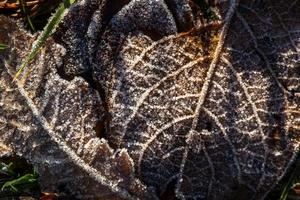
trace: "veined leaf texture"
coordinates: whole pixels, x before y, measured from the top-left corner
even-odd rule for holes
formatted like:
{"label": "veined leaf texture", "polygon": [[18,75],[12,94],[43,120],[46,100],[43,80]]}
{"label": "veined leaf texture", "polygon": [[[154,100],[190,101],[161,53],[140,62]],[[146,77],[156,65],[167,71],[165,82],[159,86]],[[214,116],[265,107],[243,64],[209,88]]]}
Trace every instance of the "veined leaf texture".
{"label": "veined leaf texture", "polygon": [[66,191],[80,199],[264,199],[268,193],[281,179],[295,159],[300,142],[300,2],[295,0],[219,0],[208,2],[220,20],[209,21],[194,0],[83,0],[72,6],[66,14],[62,23],[33,62],[26,69],[18,80],[13,83],[12,78],[36,37],[26,32],[16,22],[0,16],[0,40],[11,47],[1,54],[0,83],[0,121],[1,155],[12,152],[23,156],[31,162],[41,175],[40,182],[47,190]]}

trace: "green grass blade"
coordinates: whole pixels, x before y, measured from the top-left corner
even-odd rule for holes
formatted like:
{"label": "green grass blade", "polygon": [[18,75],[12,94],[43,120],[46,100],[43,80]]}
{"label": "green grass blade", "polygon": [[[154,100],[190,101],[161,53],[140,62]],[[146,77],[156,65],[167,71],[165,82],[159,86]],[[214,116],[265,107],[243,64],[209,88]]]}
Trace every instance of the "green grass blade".
{"label": "green grass blade", "polygon": [[300,174],[300,162],[299,160],[296,164],[296,165],[291,175],[282,192],[280,198],[280,200],[286,200],[288,196],[290,190],[293,186],[293,185],[295,182],[297,178]]}
{"label": "green grass blade", "polygon": [[27,21],[29,25],[33,32],[36,32],[36,29],[34,27],[29,15],[28,16],[27,12],[24,0],[18,0],[22,7],[22,11],[26,16]]}
{"label": "green grass blade", "polygon": [[33,59],[38,53],[47,39],[54,31],[61,20],[66,9],[76,1],[77,0],[65,0],[64,2],[60,4],[54,15],[52,16],[42,32],[34,43],[29,54],[22,63],[16,74],[14,78],[14,80],[16,80],[23,70]]}
{"label": "green grass blade", "polygon": [[9,181],[8,181],[3,185],[1,189],[2,191],[6,189],[11,189],[16,192],[19,191],[18,187],[30,184],[37,183],[38,175],[35,173],[31,174],[26,174],[16,179]]}
{"label": "green grass blade", "polygon": [[0,50],[4,50],[4,49],[8,48],[8,46],[4,44],[1,44],[0,42]]}

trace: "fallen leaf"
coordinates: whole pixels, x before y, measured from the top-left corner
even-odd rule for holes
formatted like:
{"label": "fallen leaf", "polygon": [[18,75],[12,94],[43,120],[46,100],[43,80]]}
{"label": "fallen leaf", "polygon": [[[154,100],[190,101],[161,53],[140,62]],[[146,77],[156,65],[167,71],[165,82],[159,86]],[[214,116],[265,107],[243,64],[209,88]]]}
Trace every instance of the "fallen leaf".
{"label": "fallen leaf", "polygon": [[215,1],[212,6],[220,21],[208,22],[201,14],[196,4],[188,0],[144,0],[120,1],[117,7],[116,1],[94,1],[84,0],[71,7],[59,28],[19,81],[12,83],[12,78],[21,59],[34,40],[34,36],[29,35],[8,19],[1,17],[0,25],[8,24],[0,33],[0,39],[10,47],[0,59],[5,67],[0,69],[0,115],[1,138],[7,146],[31,161],[42,175],[41,181],[46,187],[61,188],[70,191],[79,198],[108,198],[143,199],[167,198],[194,199],[263,199],[280,180],[294,160],[300,145],[300,77],[299,70],[300,22],[299,1]]}

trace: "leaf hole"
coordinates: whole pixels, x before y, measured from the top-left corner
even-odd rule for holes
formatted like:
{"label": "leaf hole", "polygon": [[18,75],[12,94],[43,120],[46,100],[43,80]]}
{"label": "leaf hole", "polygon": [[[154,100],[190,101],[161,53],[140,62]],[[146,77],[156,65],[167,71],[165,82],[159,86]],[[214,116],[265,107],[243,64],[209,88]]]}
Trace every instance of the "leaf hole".
{"label": "leaf hole", "polygon": [[209,132],[212,131],[212,123],[210,122],[205,122],[204,125],[205,125],[204,129],[208,130]]}
{"label": "leaf hole", "polygon": [[276,122],[280,122],[282,119],[280,115],[278,114],[273,114],[273,117]]}
{"label": "leaf hole", "polygon": [[150,40],[157,41],[163,38],[163,35],[160,34],[158,30],[150,29],[141,29],[141,33],[142,32],[146,35],[152,39]]}
{"label": "leaf hole", "polygon": [[212,131],[213,127],[212,123],[209,121],[202,121],[201,129],[207,130],[208,132]]}
{"label": "leaf hole", "polygon": [[213,129],[213,123],[206,118],[205,119],[205,115],[204,117],[198,120],[196,130],[208,130],[206,131],[211,132]]}
{"label": "leaf hole", "polygon": [[61,78],[68,81],[70,81],[75,77],[72,75],[70,75],[66,73],[63,67],[65,65],[61,65],[61,66],[57,68],[57,73],[59,76]]}
{"label": "leaf hole", "polygon": [[106,138],[106,133],[105,129],[106,125],[105,120],[101,120],[97,121],[95,126],[94,129],[96,133],[96,136],[100,138]]}

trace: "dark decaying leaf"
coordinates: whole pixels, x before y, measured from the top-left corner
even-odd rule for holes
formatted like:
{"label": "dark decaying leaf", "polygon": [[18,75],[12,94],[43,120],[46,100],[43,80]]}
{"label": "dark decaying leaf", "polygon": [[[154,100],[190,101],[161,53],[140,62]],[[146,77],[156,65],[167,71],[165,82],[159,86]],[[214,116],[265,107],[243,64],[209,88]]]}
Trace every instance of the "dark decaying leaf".
{"label": "dark decaying leaf", "polygon": [[15,72],[13,66],[18,66],[26,51],[34,38],[30,36],[23,31],[19,31],[19,26],[5,18],[1,18],[1,24],[5,24],[5,32],[9,30],[14,37],[10,39],[9,45],[14,47],[8,52],[11,57],[19,58],[15,60],[6,60],[4,64],[5,68],[1,68],[1,141],[5,141],[14,151],[28,158],[42,175],[41,183],[45,185],[45,190],[54,190],[50,186],[69,190],[77,196],[96,197],[105,199],[116,198],[114,194],[109,191],[112,190],[121,196],[129,198],[130,194],[122,187],[133,185],[143,191],[143,186],[136,181],[132,174],[132,162],[125,149],[120,149],[116,153],[109,147],[106,141],[96,136],[96,124],[101,122],[104,113],[101,100],[98,92],[90,87],[82,78],[77,77],[70,81],[62,79],[57,72],[57,66],[61,65],[64,49],[50,40],[32,65],[24,71],[24,76],[19,80],[12,82],[12,78]]}
{"label": "dark decaying leaf", "polygon": [[201,9],[190,0],[137,0],[127,1],[83,0],[70,8],[63,22],[38,56],[19,80],[12,83],[12,78],[26,51],[34,41],[35,36],[31,36],[9,19],[1,17],[0,41],[11,47],[1,55],[0,84],[0,137],[5,146],[0,149],[9,149],[29,159],[40,173],[42,186],[58,190],[64,190],[79,198],[167,199],[174,195],[180,199],[263,199],[282,177],[294,159],[300,145],[300,53],[300,1],[227,0],[211,2],[221,21],[210,22],[201,15]]}

